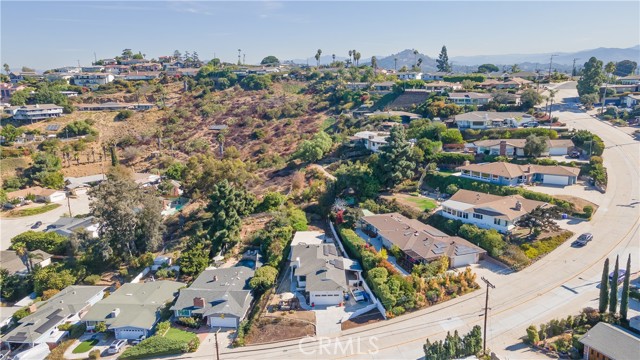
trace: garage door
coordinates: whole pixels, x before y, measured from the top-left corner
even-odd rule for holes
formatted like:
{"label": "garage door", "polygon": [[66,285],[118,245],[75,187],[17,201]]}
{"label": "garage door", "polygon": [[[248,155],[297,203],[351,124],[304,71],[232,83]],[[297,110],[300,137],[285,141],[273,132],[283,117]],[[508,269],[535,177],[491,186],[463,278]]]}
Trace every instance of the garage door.
{"label": "garage door", "polygon": [[343,295],[342,297],[342,293],[330,293],[328,294],[311,294],[310,299],[310,301],[316,305],[334,305],[338,304],[342,301]]}
{"label": "garage door", "polygon": [[462,255],[453,257],[452,262],[452,267],[461,267],[476,263],[477,261],[477,254],[465,254],[467,255]]}
{"label": "garage door", "polygon": [[237,323],[236,318],[230,317],[218,317],[210,316],[209,319],[209,323],[211,328],[223,327],[228,328],[235,328],[237,327]]}
{"label": "garage door", "polygon": [[541,181],[545,184],[560,185],[568,185],[569,179],[567,176],[549,175],[544,174],[546,175],[543,175],[543,181]]}
{"label": "garage door", "polygon": [[549,151],[549,154],[553,156],[563,155],[567,155],[568,153],[568,148],[564,147],[551,147]]}
{"label": "garage door", "polygon": [[118,339],[138,339],[142,336],[145,335],[145,330],[141,329],[129,328],[124,328],[120,329],[115,329],[115,338]]}
{"label": "garage door", "polygon": [[61,193],[55,193],[50,196],[50,202],[58,202],[64,200],[65,200],[66,196],[64,193],[60,192]]}

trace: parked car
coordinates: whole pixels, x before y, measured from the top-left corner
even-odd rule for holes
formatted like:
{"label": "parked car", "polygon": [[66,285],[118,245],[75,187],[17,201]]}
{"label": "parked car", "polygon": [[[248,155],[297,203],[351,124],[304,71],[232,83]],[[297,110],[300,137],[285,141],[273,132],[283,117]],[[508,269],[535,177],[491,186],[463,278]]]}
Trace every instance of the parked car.
{"label": "parked car", "polygon": [[131,343],[132,345],[136,345],[140,343],[142,341],[146,339],[146,336],[145,335],[141,335],[138,339],[132,340]]}
{"label": "parked car", "polygon": [[126,345],[127,341],[122,339],[120,340],[114,340],[110,345],[107,351],[110,354],[116,354]]}
{"label": "parked car", "polygon": [[580,158],[581,154],[579,151],[572,151],[569,156],[570,158],[574,158],[576,159]]}
{"label": "parked car", "polygon": [[35,229],[36,229],[43,225],[42,221],[38,221],[30,228]]}
{"label": "parked car", "polygon": [[530,121],[530,122],[523,123],[522,125],[524,128],[528,128],[532,127],[535,128],[539,127],[539,123],[534,121]]}
{"label": "parked car", "polygon": [[572,245],[576,247],[580,247],[584,246],[590,241],[593,239],[593,235],[590,233],[585,233],[581,235],[578,238]]}
{"label": "parked car", "polygon": [[[626,270],[624,269],[619,269],[618,271],[617,282],[620,283],[623,281],[626,273]],[[612,281],[614,276],[615,276],[614,272],[611,272],[609,275],[609,281]]]}

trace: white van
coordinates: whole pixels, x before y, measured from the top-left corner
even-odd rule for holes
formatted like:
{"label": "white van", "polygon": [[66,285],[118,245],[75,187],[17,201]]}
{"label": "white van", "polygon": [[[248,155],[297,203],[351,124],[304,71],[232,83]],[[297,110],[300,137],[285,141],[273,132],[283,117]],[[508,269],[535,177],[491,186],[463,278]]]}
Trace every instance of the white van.
{"label": "white van", "polygon": [[114,340],[110,345],[107,351],[110,354],[115,354],[119,352],[124,346],[127,342],[126,340]]}

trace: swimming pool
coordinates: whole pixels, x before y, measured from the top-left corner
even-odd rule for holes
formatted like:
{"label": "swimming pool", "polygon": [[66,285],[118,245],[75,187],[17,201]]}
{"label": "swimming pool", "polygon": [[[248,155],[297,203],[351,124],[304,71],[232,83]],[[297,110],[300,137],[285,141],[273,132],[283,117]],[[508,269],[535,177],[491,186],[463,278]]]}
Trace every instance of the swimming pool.
{"label": "swimming pool", "polygon": [[252,269],[255,269],[255,262],[254,260],[250,260],[246,259],[237,263],[236,266],[244,266],[248,267]]}

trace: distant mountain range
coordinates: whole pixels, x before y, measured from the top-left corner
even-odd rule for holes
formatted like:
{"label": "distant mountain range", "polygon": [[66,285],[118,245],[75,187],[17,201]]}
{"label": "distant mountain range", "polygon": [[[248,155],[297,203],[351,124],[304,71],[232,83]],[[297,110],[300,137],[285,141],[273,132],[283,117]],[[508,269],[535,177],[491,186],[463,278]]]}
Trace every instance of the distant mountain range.
{"label": "distant mountain range", "polygon": [[[560,71],[571,71],[574,59],[576,59],[576,65],[579,69],[592,55],[605,62],[614,61],[631,60],[640,63],[640,45],[628,48],[599,48],[567,53],[559,52],[553,53],[525,54],[486,55],[464,56],[450,56],[450,61],[453,65],[453,71],[470,72],[475,70],[478,65],[489,63],[505,69],[514,64],[518,64],[519,68],[525,71],[543,70],[548,69],[550,56],[556,54],[553,59],[553,69]],[[378,67],[386,69],[400,69],[404,66],[411,68],[418,59],[422,58],[421,68],[423,72],[436,71],[436,60],[428,55],[420,53],[414,55],[414,50],[408,49],[386,56],[376,56]],[[321,65],[330,64],[333,60],[331,55],[323,55],[320,60]],[[360,58],[360,64],[371,64],[371,57]],[[306,64],[307,59],[295,59],[290,61],[299,64]],[[308,61],[311,66],[316,64],[316,60],[312,56]],[[343,61],[349,57],[336,56],[336,60]]]}

